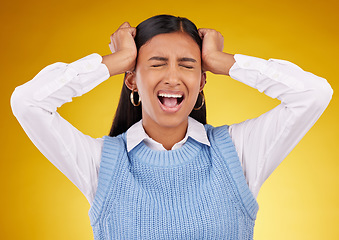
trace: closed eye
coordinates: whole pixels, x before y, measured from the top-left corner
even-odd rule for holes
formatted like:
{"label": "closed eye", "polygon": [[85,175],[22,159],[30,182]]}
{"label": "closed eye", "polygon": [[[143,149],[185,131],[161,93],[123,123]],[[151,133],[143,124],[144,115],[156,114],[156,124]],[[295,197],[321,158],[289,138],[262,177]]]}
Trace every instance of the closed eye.
{"label": "closed eye", "polygon": [[184,67],[188,69],[193,69],[195,67],[184,65],[178,65]]}
{"label": "closed eye", "polygon": [[151,65],[151,67],[158,67],[166,65],[167,64],[159,64],[155,65]]}
{"label": "closed eye", "polygon": [[[179,65],[179,66],[189,69],[193,69],[194,67],[193,66],[183,65]],[[156,65],[151,65],[151,67],[156,67],[154,68],[164,66],[167,64],[154,64]]]}

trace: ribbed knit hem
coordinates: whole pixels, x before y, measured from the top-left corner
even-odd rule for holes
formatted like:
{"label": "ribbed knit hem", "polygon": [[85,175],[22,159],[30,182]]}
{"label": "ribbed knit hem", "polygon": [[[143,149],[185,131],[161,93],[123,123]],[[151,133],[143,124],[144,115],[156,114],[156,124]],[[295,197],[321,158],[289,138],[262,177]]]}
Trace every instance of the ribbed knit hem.
{"label": "ribbed knit hem", "polygon": [[228,131],[229,126],[227,125],[215,128],[210,125],[206,124],[205,127],[211,142],[211,146],[217,146],[222,156],[225,157],[226,162],[234,182],[240,195],[243,205],[251,219],[256,219],[257,211],[258,213],[259,206],[248,186],[241,165],[234,145]]}
{"label": "ribbed knit hem", "polygon": [[183,165],[194,160],[201,150],[203,145],[203,144],[199,143],[190,137],[189,136],[185,144],[181,148],[173,150],[164,151],[160,151],[154,150],[148,147],[143,141],[138,144],[135,148],[130,151],[129,155],[132,161],[136,160],[140,163],[142,163],[154,166],[163,167],[172,167],[176,166]]}
{"label": "ribbed knit hem", "polygon": [[[104,136],[104,140],[99,172],[98,177],[98,185],[94,200],[92,205],[89,211],[89,216],[92,227],[98,219],[103,207],[104,207],[104,202],[109,191],[107,190],[111,187],[109,185],[103,183],[112,183],[111,178],[114,177],[114,171],[116,171],[116,164],[119,159],[122,159],[124,154],[126,154],[126,151],[121,151],[122,148],[126,149],[125,145],[122,138],[122,135],[118,135],[120,136],[114,137]],[[112,155],[110,152],[114,152],[118,154],[113,155],[116,158],[112,158]]]}

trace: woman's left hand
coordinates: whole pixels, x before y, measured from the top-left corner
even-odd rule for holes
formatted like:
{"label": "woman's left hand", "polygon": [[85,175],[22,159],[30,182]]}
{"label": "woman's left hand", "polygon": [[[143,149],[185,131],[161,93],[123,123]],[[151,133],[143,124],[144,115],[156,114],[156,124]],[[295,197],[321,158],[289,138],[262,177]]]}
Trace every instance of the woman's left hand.
{"label": "woman's left hand", "polygon": [[223,51],[224,39],[221,33],[213,29],[203,28],[198,29],[199,34],[203,41],[202,46],[202,67],[203,71],[209,71],[215,74],[220,74],[229,75],[229,71],[230,67],[234,64],[235,60],[232,54],[224,53]]}

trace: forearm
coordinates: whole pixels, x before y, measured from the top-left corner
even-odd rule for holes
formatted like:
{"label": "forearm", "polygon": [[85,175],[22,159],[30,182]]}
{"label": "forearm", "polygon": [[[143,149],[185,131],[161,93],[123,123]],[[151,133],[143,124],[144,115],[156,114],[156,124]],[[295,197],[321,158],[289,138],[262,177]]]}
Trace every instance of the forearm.
{"label": "forearm", "polygon": [[93,54],[74,62],[70,64],[62,63],[57,63],[47,66],[42,70],[30,81],[16,88],[11,97],[11,106],[15,116],[30,139],[45,157],[62,172],[82,191],[90,202],[93,198],[93,190],[96,186],[97,177],[97,169],[99,165],[101,141],[85,135],[76,129],[56,112],[57,108],[66,102],[70,102],[73,97],[79,96],[89,91],[109,77],[108,71],[105,65],[101,63],[102,59],[99,54]]}
{"label": "forearm", "polygon": [[64,103],[72,101],[73,97],[81,96],[109,78],[109,74],[105,65],[101,63],[102,57],[97,54],[92,54],[69,64],[60,62],[49,65],[43,69],[30,81],[22,85],[17,87],[13,93],[12,98],[16,100],[14,105],[12,105],[14,113],[20,114],[21,111],[25,111],[29,107],[36,107],[41,108],[49,112],[54,112]]}
{"label": "forearm", "polygon": [[128,70],[132,70],[134,69],[129,69],[125,66],[129,66],[133,65],[132,61],[133,62],[135,58],[133,58],[134,56],[128,53],[125,53],[124,51],[120,51],[112,54],[106,55],[102,57],[102,63],[105,64],[109,72],[110,76],[115,76],[113,75],[121,74]]}
{"label": "forearm", "polygon": [[235,62],[234,55],[232,54],[227,53],[223,52],[218,52],[210,55],[205,57],[208,58],[208,63],[210,65],[205,67],[210,71],[215,74],[229,75],[229,71]]}
{"label": "forearm", "polygon": [[[237,63],[231,68],[230,75],[232,78],[256,89],[260,92],[264,92],[269,97],[279,99],[286,107],[298,109],[299,108],[312,108],[320,106],[321,108],[325,109],[330,101],[333,93],[333,91],[326,79],[317,76],[309,72],[304,71],[298,66],[285,60],[273,59],[266,60],[258,58],[239,54],[235,54],[235,58]],[[305,102],[305,93],[307,95],[307,99]]]}
{"label": "forearm", "polygon": [[266,179],[311,128],[325,110],[331,99],[333,92],[331,87],[326,80],[308,72],[304,71],[296,65],[286,61],[273,59],[268,61],[263,59],[240,55],[234,55],[238,62],[230,69],[230,76],[235,79],[259,90],[272,98],[277,98],[281,101],[280,105],[256,118],[247,120],[238,124],[234,124],[230,126],[230,134],[235,145],[246,176],[247,181],[252,192],[256,196],[261,186]]}

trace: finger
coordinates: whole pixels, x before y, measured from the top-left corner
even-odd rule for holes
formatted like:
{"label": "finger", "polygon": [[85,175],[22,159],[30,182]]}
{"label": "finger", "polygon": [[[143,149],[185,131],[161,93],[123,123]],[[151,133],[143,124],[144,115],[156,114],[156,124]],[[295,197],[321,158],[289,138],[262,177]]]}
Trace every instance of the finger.
{"label": "finger", "polygon": [[133,36],[131,37],[135,37],[136,33],[136,28],[132,27],[127,27],[129,28],[124,28],[124,31],[128,31],[127,32]]}
{"label": "finger", "polygon": [[132,27],[131,27],[128,29],[133,38],[135,37],[136,33],[136,28]]}
{"label": "finger", "polygon": [[198,28],[198,33],[201,39],[203,38],[203,34],[202,31],[203,31],[201,27],[199,30]]}
{"label": "finger", "polygon": [[201,32],[200,30],[199,32],[200,28],[198,31],[198,33],[201,39],[203,39],[203,34]]}
{"label": "finger", "polygon": [[120,25],[118,29],[131,27],[129,23],[128,22],[124,22],[124,23]]}
{"label": "finger", "polygon": [[205,65],[203,63],[202,67],[202,71],[205,72],[207,71]]}
{"label": "finger", "polygon": [[109,48],[112,53],[116,52],[115,51],[113,46],[112,43],[107,44],[109,45]]}
{"label": "finger", "polygon": [[208,30],[207,28],[199,28],[198,31],[200,37],[203,38],[206,34]]}

